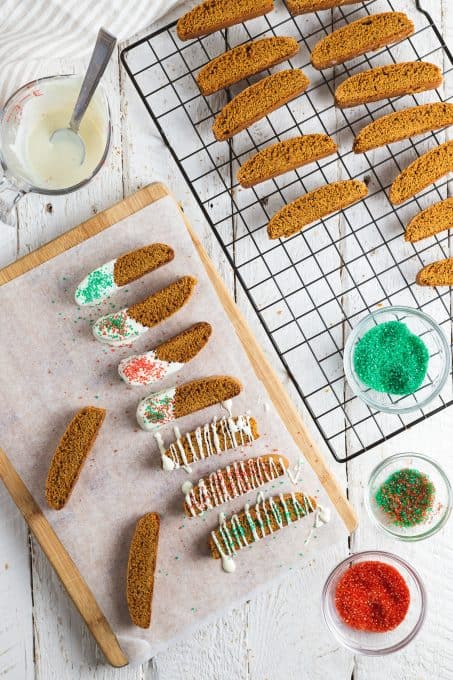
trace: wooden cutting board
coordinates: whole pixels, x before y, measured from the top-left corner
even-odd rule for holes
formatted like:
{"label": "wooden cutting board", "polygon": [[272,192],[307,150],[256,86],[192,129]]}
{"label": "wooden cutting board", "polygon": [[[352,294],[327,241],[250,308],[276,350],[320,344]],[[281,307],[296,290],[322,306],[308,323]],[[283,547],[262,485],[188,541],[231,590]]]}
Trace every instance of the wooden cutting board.
{"label": "wooden cutting board", "polygon": [[[299,414],[282,386],[247,324],[189,223],[183,214],[184,221],[191,238],[217,294],[241,341],[256,375],[266,388],[270,399],[297,445],[317,475],[349,532],[356,528],[357,521],[353,510],[315,445]],[[118,667],[126,665],[128,661],[99,605],[61,542],[4,452],[0,448],[0,477],[58,575],[74,603],[111,665]],[[99,214],[51,242],[0,271],[0,286],[79,244],[156,201],[171,194],[163,184],[156,183],[146,187],[135,194]]]}

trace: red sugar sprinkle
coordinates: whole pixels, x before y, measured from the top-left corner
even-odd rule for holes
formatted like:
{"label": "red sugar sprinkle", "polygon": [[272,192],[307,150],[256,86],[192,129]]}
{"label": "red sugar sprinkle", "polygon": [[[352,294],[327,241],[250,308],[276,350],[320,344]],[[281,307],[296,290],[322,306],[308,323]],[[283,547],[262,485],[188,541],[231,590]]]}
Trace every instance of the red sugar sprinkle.
{"label": "red sugar sprinkle", "polygon": [[410,603],[410,594],[409,589],[404,579],[396,569],[390,565],[379,561],[364,561],[351,566],[340,579],[337,585],[335,595],[335,605],[340,616],[345,623],[352,628],[369,632],[386,632],[394,629],[405,619]]}

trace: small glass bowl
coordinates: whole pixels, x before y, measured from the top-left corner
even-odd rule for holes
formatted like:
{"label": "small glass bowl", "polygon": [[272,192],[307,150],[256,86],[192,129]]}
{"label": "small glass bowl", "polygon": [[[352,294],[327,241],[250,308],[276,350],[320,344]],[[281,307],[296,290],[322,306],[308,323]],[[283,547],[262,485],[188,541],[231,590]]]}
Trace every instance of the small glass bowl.
{"label": "small glass bowl", "polygon": [[[445,384],[449,375],[451,366],[451,350],[444,333],[436,322],[426,314],[416,309],[400,306],[393,306],[380,309],[370,314],[360,321],[350,334],[345,345],[344,358],[344,368],[346,379],[353,393],[373,408],[381,412],[402,414],[426,407],[441,391]],[[356,373],[354,366],[354,353],[357,344],[367,331],[381,323],[396,320],[404,323],[412,333],[421,338],[429,351],[429,358],[428,369],[424,382],[415,393],[407,395],[393,395],[376,391],[362,383]]]}
{"label": "small glass bowl", "polygon": [[[446,523],[451,514],[452,502],[452,489],[448,478],[440,466],[433,460],[425,455],[414,453],[399,453],[384,460],[374,469],[370,476],[365,493],[365,504],[370,517],[375,524],[387,534],[404,541],[416,541],[425,539],[437,533]],[[426,521],[411,527],[403,527],[392,524],[388,516],[376,503],[375,496],[380,487],[388,478],[393,473],[403,468],[415,468],[420,472],[426,474],[434,485],[435,493],[433,509],[428,515]]]}
{"label": "small glass bowl", "polygon": [[[328,577],[322,592],[322,610],[326,624],[338,642],[348,649],[356,653],[372,656],[379,656],[388,654],[401,650],[413,640],[422,627],[426,614],[426,591],[418,573],[404,560],[390,553],[379,551],[364,551],[350,556],[337,565]],[[410,592],[410,603],[406,617],[398,627],[391,631],[383,633],[366,632],[354,629],[345,624],[337,612],[335,601],[335,594],[338,582],[342,576],[351,566],[364,561],[381,561],[395,568],[405,580]]]}

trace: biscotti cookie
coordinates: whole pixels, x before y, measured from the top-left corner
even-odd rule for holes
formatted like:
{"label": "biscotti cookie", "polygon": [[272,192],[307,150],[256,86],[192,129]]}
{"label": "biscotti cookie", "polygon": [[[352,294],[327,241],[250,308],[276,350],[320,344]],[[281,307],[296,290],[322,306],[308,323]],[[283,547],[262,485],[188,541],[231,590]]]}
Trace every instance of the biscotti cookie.
{"label": "biscotti cookie", "polygon": [[416,242],[446,230],[453,228],[453,198],[449,198],[436,203],[417,214],[408,224],[405,231],[405,240],[409,242]]}
{"label": "biscotti cookie", "polygon": [[303,93],[309,84],[309,80],[300,69],[290,69],[277,72],[250,86],[241,92],[228,103],[217,116],[213,126],[214,137],[219,141],[226,140],[238,133],[298,96]]}
{"label": "biscotti cookie", "polygon": [[304,227],[330,214],[345,208],[362,199],[369,194],[366,185],[358,180],[343,180],[323,186],[306,194],[293,202],[283,207],[270,221],[268,227],[268,234],[271,239],[275,239],[290,236],[298,232]]}
{"label": "biscotti cookie", "polygon": [[220,419],[215,418],[212,422],[198,427],[193,431],[183,435],[177,434],[177,439],[166,449],[161,437],[156,435],[161,456],[162,468],[168,472],[183,467],[186,471],[191,472],[191,465],[214,455],[219,455],[225,451],[248,444],[259,438],[259,434],[256,421],[253,417],[246,415],[241,415],[236,417],[224,417]]}
{"label": "biscotti cookie", "polygon": [[385,12],[366,16],[336,30],[318,42],[314,47],[311,54],[311,63],[318,70],[326,69],[382,47],[399,41],[414,33],[414,24],[403,12]]}
{"label": "biscotti cookie", "polygon": [[136,525],[129,552],[126,585],[126,599],[131,620],[133,624],[144,629],[149,628],[151,622],[152,604],[160,527],[160,516],[156,513],[148,513],[139,519]]}
{"label": "biscotti cookie", "polygon": [[286,0],[287,7],[290,13],[296,15],[320,11],[351,4],[359,4],[360,0]]}
{"label": "biscotti cookie", "polygon": [[214,559],[221,559],[223,568],[227,573],[236,570],[233,558],[236,552],[284,527],[289,525],[316,511],[317,505],[316,500],[300,492],[294,493],[280,494],[266,499],[260,491],[256,503],[253,507],[245,506],[244,511],[227,518],[223,516],[217,529],[211,532],[209,543],[211,554]]}
{"label": "biscotti cookie", "polygon": [[194,358],[208,342],[213,329],[207,322],[200,322],[157,346],[152,350],[143,354],[131,356],[121,361],[118,367],[119,376],[128,384],[132,386],[140,386],[153,384],[178,371]]}
{"label": "biscotti cookie", "polygon": [[299,46],[296,40],[291,37],[279,37],[273,36],[245,43],[228,51],[214,59],[201,69],[196,79],[201,92],[206,96],[228,87],[242,80],[278,64],[297,54]]}
{"label": "biscotti cookie", "polygon": [[93,446],[105,417],[105,409],[89,406],[79,410],[69,423],[58,445],[51,462],[47,476],[45,491],[46,499],[50,507],[56,510],[62,509],[68,500],[78,479],[85,461]]}
{"label": "biscotti cookie", "polygon": [[416,281],[419,285],[436,287],[439,286],[453,286],[453,258],[446,258],[446,259],[435,262],[428,265],[419,271],[416,278]]}
{"label": "biscotti cookie", "polygon": [[250,458],[243,461],[236,461],[222,469],[218,469],[200,480],[196,486],[191,487],[190,491],[186,491],[190,482],[186,482],[184,487],[185,495],[184,511],[187,516],[198,516],[209,510],[214,508],[257,489],[285,475],[290,463],[284,456],[278,454],[269,454],[254,458]]}
{"label": "biscotti cookie", "polygon": [[447,174],[453,171],[453,140],[451,140],[425,153],[414,161],[398,175],[391,186],[389,194],[390,200],[395,205],[402,203],[421,191],[428,186]]}
{"label": "biscotti cookie", "polygon": [[325,134],[308,134],[277,143],[260,151],[242,165],[237,174],[238,181],[245,189],[265,181],[337,152],[337,145],[331,137]]}
{"label": "biscotti cookie", "polygon": [[168,423],[176,420],[181,417],[216,404],[224,402],[236,396],[241,392],[242,386],[240,382],[231,376],[214,376],[193,381],[152,394],[140,402],[137,409],[137,420],[141,428],[147,431],[155,430]]}
{"label": "biscotti cookie", "polygon": [[273,0],[206,0],[181,17],[177,24],[177,32],[179,39],[183,41],[203,36],[265,14],[273,10],[274,6]]}
{"label": "biscotti cookie", "polygon": [[197,283],[196,279],[186,275],[142,301],[128,308],[102,317],[96,321],[92,328],[94,336],[98,341],[114,346],[119,346],[131,343],[148,330],[171,316],[184,306],[191,296]]}
{"label": "biscotti cookie", "polygon": [[88,306],[98,304],[113,294],[120,288],[149,273],[173,260],[174,256],[173,248],[161,243],[156,243],[127,253],[105,264],[91,272],[80,284],[76,289],[75,298],[76,303],[81,306]]}
{"label": "biscotti cookie", "polygon": [[415,61],[387,65],[361,72],[351,76],[339,85],[335,92],[335,105],[341,108],[347,108],[381,100],[425,91],[439,87],[443,81],[442,73],[439,67],[428,62]]}
{"label": "biscotti cookie", "polygon": [[381,146],[399,141],[430,131],[453,125],[453,103],[437,102],[412,107],[391,113],[381,117],[364,127],[356,136],[353,145],[353,152],[358,153],[363,153]]}

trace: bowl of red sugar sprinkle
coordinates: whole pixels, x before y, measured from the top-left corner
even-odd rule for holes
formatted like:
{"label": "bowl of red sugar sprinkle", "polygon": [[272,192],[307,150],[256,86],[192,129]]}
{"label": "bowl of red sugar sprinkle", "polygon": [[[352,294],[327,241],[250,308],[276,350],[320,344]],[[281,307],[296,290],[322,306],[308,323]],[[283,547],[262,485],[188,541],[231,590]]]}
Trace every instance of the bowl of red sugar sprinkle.
{"label": "bowl of red sugar sprinkle", "polygon": [[412,641],[422,627],[426,613],[426,592],[420,577],[410,564],[396,555],[381,551],[365,551],[350,556],[337,565],[326,580],[322,595],[322,609],[326,624],[337,640],[345,647],[357,653],[368,655],[383,655],[399,651]]}

